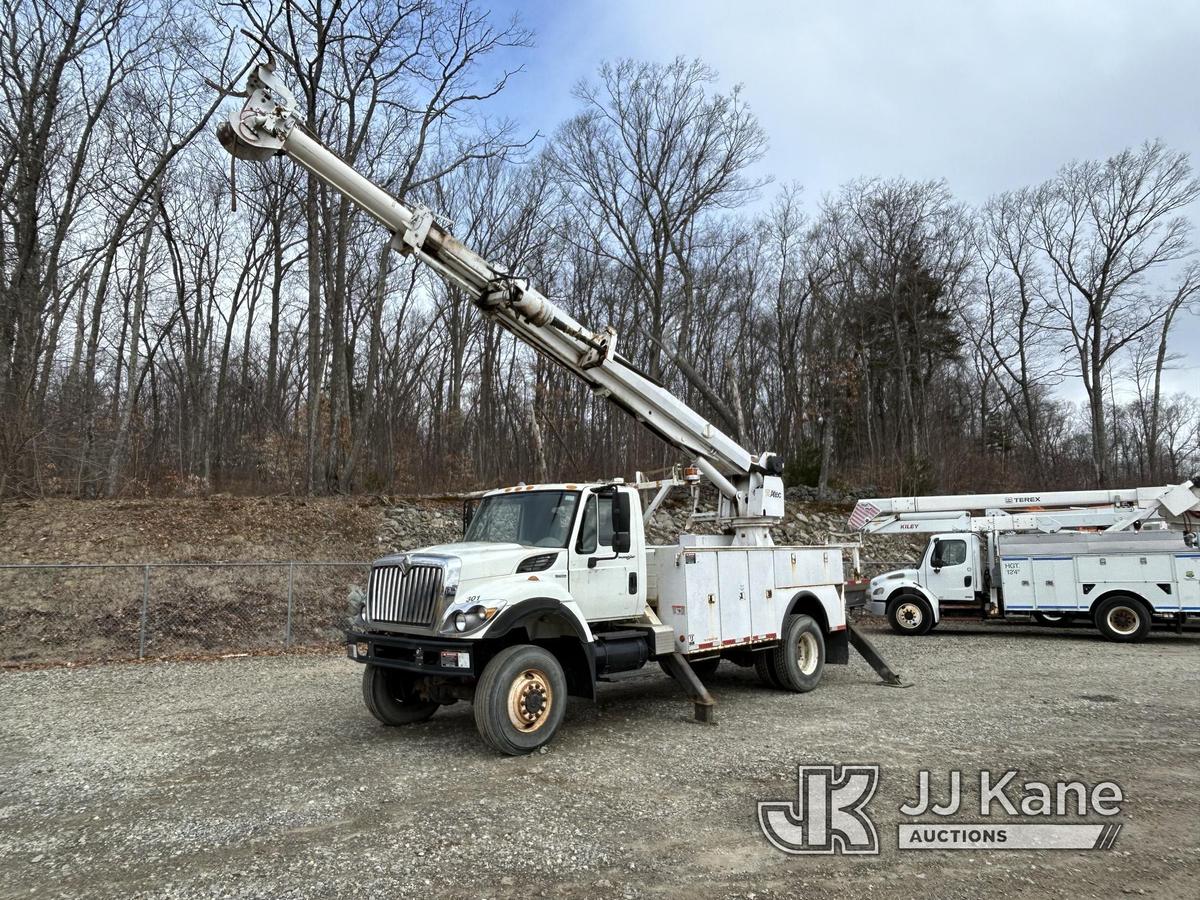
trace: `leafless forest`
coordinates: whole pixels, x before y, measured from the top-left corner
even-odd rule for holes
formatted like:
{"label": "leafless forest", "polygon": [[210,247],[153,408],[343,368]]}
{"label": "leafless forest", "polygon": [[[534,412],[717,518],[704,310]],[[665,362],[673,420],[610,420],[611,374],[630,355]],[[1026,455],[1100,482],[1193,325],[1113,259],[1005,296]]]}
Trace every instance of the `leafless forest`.
{"label": "leafless forest", "polygon": [[[1171,330],[1200,310],[1200,276],[1188,215],[1200,192],[1187,155],[1139,134],[1113,158],[1067,162],[1046,183],[1015,187],[978,208],[957,201],[945,184],[867,175],[822,198],[762,176],[768,138],[742,94],[699,60],[613,60],[576,88],[576,114],[547,136],[496,115],[496,101],[537,39],[518,22],[499,19],[473,0],[200,0],[0,0],[0,278],[0,495],[80,496],[239,492],[437,491],[539,478],[626,475],[671,464],[674,452],[481,319],[467,298],[385,248],[389,235],[286,160],[232,168],[213,133],[257,48],[238,29],[265,36],[311,130],[395,195],[452,219],[459,238],[531,280],[588,325],[616,327],[622,351],[752,448],[780,451],[791,483],[904,491],[1153,483],[1190,476],[1200,460],[1198,397],[1164,391]],[[1082,378],[1088,401],[1067,403],[1058,386]]]}

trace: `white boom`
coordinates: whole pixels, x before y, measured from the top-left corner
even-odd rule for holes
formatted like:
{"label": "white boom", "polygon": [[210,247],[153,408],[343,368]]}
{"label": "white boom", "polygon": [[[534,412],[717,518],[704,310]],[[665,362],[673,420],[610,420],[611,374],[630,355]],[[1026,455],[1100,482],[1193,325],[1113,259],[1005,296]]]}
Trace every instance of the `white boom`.
{"label": "white boom", "polygon": [[965,495],[927,496],[865,499],[858,501],[850,519],[851,529],[874,534],[959,531],[970,532],[1053,532],[1078,528],[1101,528],[1107,531],[1118,531],[1137,526],[1151,519],[1190,530],[1191,525],[1200,523],[1200,475],[1178,485],[1124,489]]}
{"label": "white boom", "polygon": [[769,527],[783,517],[782,465],[775,453],[752,454],[616,351],[616,333],[610,326],[599,332],[589,330],[523,280],[465,247],[426,209],[408,207],[352,168],[307,131],[295,115],[296,99],[274,73],[273,61],[258,65],[248,77],[246,104],[218,128],[219,141],[235,157],[260,161],[283,153],[333,189],[338,190],[392,233],[392,249],[422,260],[466,292],[480,311],[538,352],[564,367],[670,444],[689,454],[722,496],[718,517],[735,529],[735,544],[771,544]]}

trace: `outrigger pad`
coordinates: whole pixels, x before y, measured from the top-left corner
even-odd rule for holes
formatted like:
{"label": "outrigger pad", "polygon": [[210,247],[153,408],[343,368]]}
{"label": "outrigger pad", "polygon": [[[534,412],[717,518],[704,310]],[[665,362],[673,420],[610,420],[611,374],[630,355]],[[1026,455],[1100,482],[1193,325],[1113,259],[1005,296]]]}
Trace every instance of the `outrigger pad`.
{"label": "outrigger pad", "polygon": [[692,721],[702,724],[716,725],[715,702],[684,656],[677,652],[659,657],[663,665],[692,701],[694,705],[694,715]]}
{"label": "outrigger pad", "polygon": [[880,677],[885,685],[903,688],[913,687],[911,683],[905,683],[898,674],[893,671],[867,637],[852,624],[847,623],[850,643],[872,667]]}

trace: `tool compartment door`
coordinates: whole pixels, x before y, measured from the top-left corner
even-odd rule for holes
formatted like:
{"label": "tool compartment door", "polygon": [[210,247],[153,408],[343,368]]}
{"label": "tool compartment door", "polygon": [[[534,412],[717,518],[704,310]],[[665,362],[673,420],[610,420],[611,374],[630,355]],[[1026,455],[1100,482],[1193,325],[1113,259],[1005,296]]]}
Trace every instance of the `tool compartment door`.
{"label": "tool compartment door", "polygon": [[1005,609],[1016,610],[1026,610],[1035,608],[1036,603],[1033,582],[1032,562],[1028,557],[1001,558],[1000,567]]}
{"label": "tool compartment door", "polygon": [[1074,559],[1067,557],[1050,557],[1031,560],[1036,609],[1055,611],[1067,609],[1072,611],[1078,607],[1078,595]]}
{"label": "tool compartment door", "polygon": [[752,636],[759,640],[774,639],[778,637],[779,616],[781,612],[780,602],[786,602],[786,598],[780,598],[775,590],[773,559],[773,551],[766,549],[748,550],[749,563],[750,605]]}
{"label": "tool compartment door", "polygon": [[1175,556],[1176,586],[1179,594],[1180,606],[1183,611],[1195,614],[1200,612],[1200,554],[1188,554]]}
{"label": "tool compartment door", "polygon": [[713,554],[717,557],[719,589],[718,605],[720,609],[721,645],[743,642],[751,637],[751,614],[749,562],[749,551],[722,548]]}
{"label": "tool compartment door", "polygon": [[840,584],[843,580],[841,553],[823,548],[803,547],[777,548],[771,551],[774,558],[774,583],[777,588],[796,587],[835,583]]}

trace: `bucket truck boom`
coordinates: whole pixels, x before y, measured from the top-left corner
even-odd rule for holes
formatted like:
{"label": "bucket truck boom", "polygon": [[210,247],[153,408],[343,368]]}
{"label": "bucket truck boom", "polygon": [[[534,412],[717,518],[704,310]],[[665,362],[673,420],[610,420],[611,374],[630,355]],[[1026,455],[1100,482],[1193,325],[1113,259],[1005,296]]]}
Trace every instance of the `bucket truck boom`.
{"label": "bucket truck boom", "polygon": [[312,135],[295,116],[296,100],[268,63],[258,65],[247,80],[248,97],[242,109],[219,127],[218,139],[236,158],[261,161],[281,152],[354,203],[392,233],[391,246],[401,254],[416,256],[463,290],[484,315],[573,374],[668,443],[689,455],[722,497],[717,517],[734,528],[735,544],[762,546],[771,545],[769,526],[779,523],[784,513],[781,459],[771,452],[752,454],[617,351],[617,333],[610,327],[595,332],[587,328],[521,278],[463,246],[429,209],[408,207],[353,169]]}

